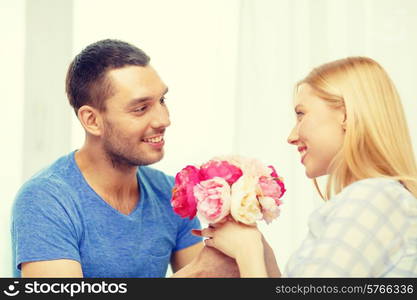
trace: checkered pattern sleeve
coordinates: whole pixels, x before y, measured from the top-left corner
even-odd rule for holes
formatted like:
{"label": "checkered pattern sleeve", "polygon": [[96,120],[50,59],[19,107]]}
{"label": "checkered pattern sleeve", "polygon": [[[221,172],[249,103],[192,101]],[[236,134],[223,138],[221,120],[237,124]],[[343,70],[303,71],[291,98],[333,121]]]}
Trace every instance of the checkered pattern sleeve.
{"label": "checkered pattern sleeve", "polygon": [[417,199],[410,194],[400,183],[389,179],[373,178],[356,182],[345,188],[342,192],[322,206],[311,215],[309,221],[309,233],[301,246],[293,255],[289,261],[284,275],[291,277],[375,277],[396,276],[417,277]]}

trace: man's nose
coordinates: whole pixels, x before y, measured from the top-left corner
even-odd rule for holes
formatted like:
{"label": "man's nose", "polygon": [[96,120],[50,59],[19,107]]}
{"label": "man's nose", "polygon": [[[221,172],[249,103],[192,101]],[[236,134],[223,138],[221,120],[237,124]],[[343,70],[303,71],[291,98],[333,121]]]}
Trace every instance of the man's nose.
{"label": "man's nose", "polygon": [[154,113],[151,125],[154,128],[165,128],[169,126],[170,126],[171,122],[170,121],[168,108],[165,106],[161,105],[157,105],[157,107],[154,111]]}

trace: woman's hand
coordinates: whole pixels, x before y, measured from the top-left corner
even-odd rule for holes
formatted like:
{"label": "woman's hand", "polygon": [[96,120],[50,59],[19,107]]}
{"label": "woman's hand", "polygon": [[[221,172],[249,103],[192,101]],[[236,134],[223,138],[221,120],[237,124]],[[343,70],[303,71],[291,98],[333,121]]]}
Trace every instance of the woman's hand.
{"label": "woman's hand", "polygon": [[217,249],[227,255],[236,259],[240,273],[242,277],[267,277],[268,275],[264,259],[264,250],[263,246],[262,235],[259,231],[256,226],[250,226],[238,223],[230,218],[228,220],[214,224],[207,228],[200,231],[193,231],[194,234],[198,234],[208,238],[204,241],[206,245]]}
{"label": "woman's hand", "polygon": [[206,245],[217,249],[227,255],[236,259],[243,250],[247,250],[249,248],[255,248],[262,249],[262,235],[259,231],[256,226],[245,225],[237,222],[230,218],[227,218],[220,222],[210,225],[210,227],[202,230],[201,235],[208,238],[204,241]]}

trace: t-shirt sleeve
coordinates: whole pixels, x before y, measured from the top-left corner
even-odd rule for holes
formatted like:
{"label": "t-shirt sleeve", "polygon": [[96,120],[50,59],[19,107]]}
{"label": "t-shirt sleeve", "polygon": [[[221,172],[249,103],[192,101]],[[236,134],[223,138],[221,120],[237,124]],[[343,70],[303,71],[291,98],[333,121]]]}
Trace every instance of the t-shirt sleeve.
{"label": "t-shirt sleeve", "polygon": [[366,181],[368,182],[355,184],[345,189],[341,194],[331,213],[325,217],[322,234],[310,243],[303,244],[304,249],[299,249],[300,254],[304,251],[304,255],[300,255],[297,266],[288,272],[287,276],[296,277],[372,277],[376,274],[382,274],[395,264],[401,254],[400,250],[404,242],[402,233],[407,225],[407,218],[401,209],[397,196],[392,188],[392,183],[387,187],[375,181]]}
{"label": "t-shirt sleeve", "polygon": [[176,246],[173,251],[177,251],[186,248],[202,241],[202,238],[194,235],[191,232],[192,229],[200,229],[201,225],[197,217],[194,217],[192,220],[188,219],[181,219],[181,221],[177,235],[176,244]]}
{"label": "t-shirt sleeve", "polygon": [[53,183],[41,180],[35,180],[23,186],[16,196],[12,214],[12,238],[16,272],[20,269],[21,263],[26,262],[61,259],[71,259],[80,261],[78,242],[79,237],[70,216],[72,214],[71,209],[65,201],[66,194],[64,188],[54,185]]}

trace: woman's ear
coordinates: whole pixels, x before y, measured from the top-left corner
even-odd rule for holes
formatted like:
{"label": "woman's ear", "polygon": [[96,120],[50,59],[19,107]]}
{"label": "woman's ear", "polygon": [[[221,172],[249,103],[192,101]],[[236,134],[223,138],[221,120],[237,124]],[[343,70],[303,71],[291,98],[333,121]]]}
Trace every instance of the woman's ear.
{"label": "woman's ear", "polygon": [[80,107],[77,114],[80,121],[85,130],[92,135],[96,136],[100,136],[102,133],[102,119],[101,115],[98,110],[88,105],[83,105],[85,106]]}
{"label": "woman's ear", "polygon": [[345,107],[338,108],[339,110],[339,117],[340,123],[342,127],[343,131],[346,131],[347,120],[347,116]]}
{"label": "woman's ear", "polygon": [[346,131],[346,116],[345,114],[345,118],[342,123],[342,127],[343,131]]}
{"label": "woman's ear", "polygon": [[346,111],[347,110],[343,109],[344,113],[344,118],[342,123],[342,127],[343,131],[346,131],[347,121],[347,116]]}

